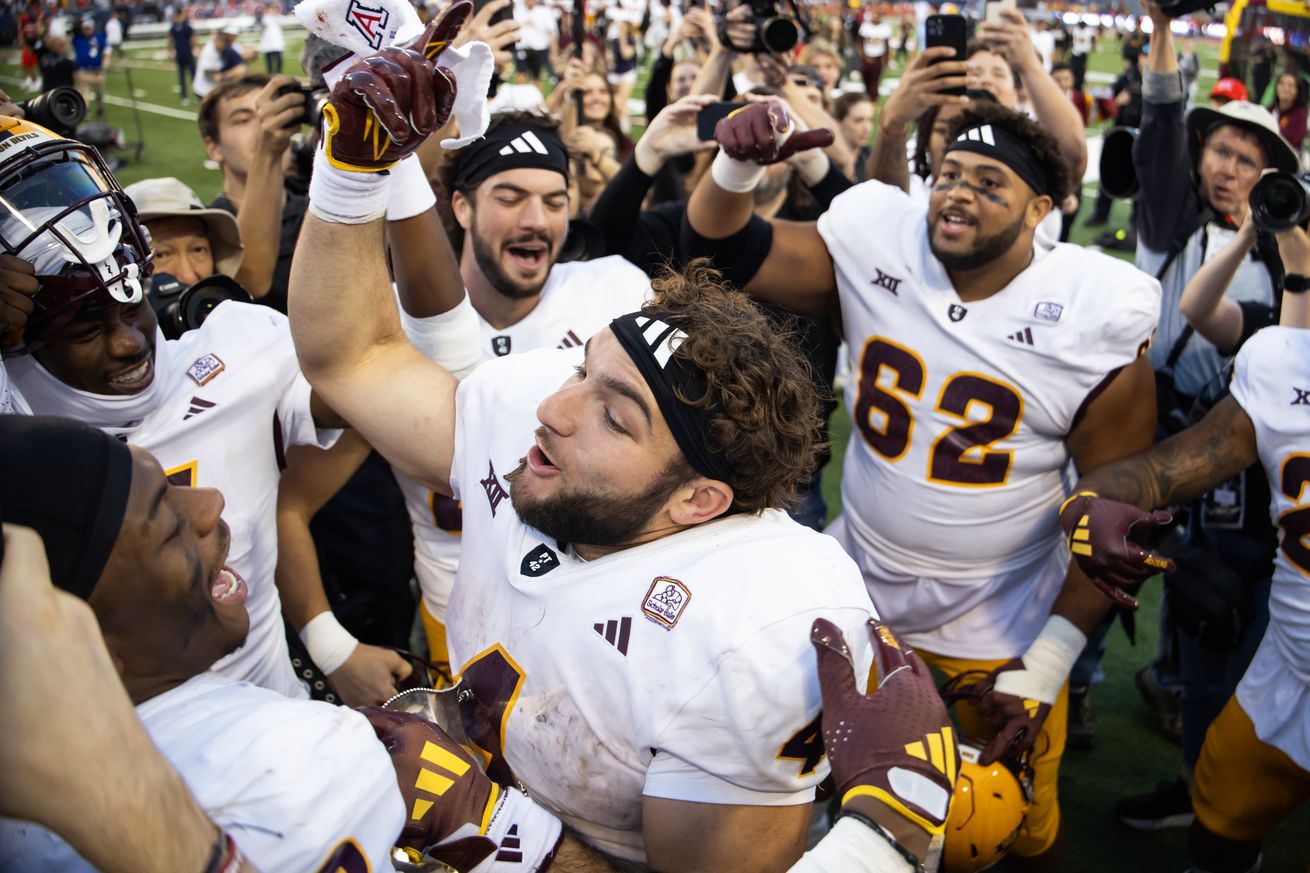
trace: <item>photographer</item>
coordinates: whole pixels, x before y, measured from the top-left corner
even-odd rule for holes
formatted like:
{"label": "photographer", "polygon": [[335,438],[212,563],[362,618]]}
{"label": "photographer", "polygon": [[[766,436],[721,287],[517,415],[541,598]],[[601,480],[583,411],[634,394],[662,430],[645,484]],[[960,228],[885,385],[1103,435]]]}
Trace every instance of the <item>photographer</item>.
{"label": "photographer", "polygon": [[[1250,193],[1266,167],[1295,171],[1299,162],[1267,111],[1244,101],[1232,101],[1217,110],[1199,106],[1184,114],[1185,93],[1170,28],[1172,19],[1152,3],[1153,43],[1142,79],[1142,125],[1133,149],[1134,168],[1139,180],[1137,266],[1162,281],[1161,320],[1149,354],[1156,373],[1159,419],[1164,430],[1174,432],[1226,393],[1229,348],[1221,350],[1187,324],[1180,304],[1185,287],[1211,255],[1230,244],[1238,248],[1218,255],[1234,268],[1225,293],[1230,299],[1273,306],[1281,271],[1272,241],[1258,238],[1250,259],[1234,239],[1243,223]],[[1188,583],[1172,587],[1161,633],[1161,651],[1155,662],[1137,675],[1138,686],[1163,725],[1177,718],[1179,704],[1172,699],[1181,692],[1183,776],[1154,792],[1124,799],[1117,808],[1120,819],[1136,827],[1150,829],[1184,823],[1192,816],[1187,784],[1206,730],[1235,685],[1259,635],[1259,619],[1251,618],[1219,652],[1175,629],[1170,613],[1181,615],[1195,604],[1177,599],[1191,587],[1212,587],[1236,573],[1235,593],[1243,611],[1256,616],[1267,589],[1273,545],[1265,511],[1269,497],[1255,494],[1264,476],[1247,471],[1191,505],[1187,552],[1198,556],[1191,572],[1178,572]]]}

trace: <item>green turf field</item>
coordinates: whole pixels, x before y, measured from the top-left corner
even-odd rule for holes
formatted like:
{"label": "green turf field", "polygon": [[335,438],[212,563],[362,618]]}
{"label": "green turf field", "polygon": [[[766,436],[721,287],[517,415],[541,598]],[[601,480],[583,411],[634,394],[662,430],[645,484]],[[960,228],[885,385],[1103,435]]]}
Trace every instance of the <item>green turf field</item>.
{"label": "green turf field", "polygon": [[[1144,835],[1121,826],[1113,816],[1113,802],[1123,795],[1155,788],[1155,781],[1170,778],[1177,772],[1178,752],[1151,729],[1132,682],[1132,674],[1154,655],[1160,586],[1156,583],[1146,589],[1138,619],[1139,645],[1131,647],[1118,627],[1113,631],[1105,664],[1107,680],[1092,693],[1100,732],[1094,751],[1067,751],[1061,782],[1062,803],[1070,846],[1068,873],[1100,873],[1108,867],[1118,873],[1175,873],[1184,869],[1183,830]],[[142,46],[129,44],[129,65],[120,64],[108,73],[108,93],[115,101],[107,107],[108,122],[123,129],[130,141],[138,138],[134,115],[126,105],[133,94],[142,104],[139,115],[144,133],[141,160],[127,163],[117,173],[124,184],[154,176],[176,176],[194,188],[204,201],[218,193],[221,181],[217,170],[204,168],[204,157],[194,119],[195,106],[181,107],[173,65],[165,57],[162,39]],[[1310,869],[1310,810],[1303,809],[1267,843],[1264,870],[1268,873],[1301,873]],[[837,482],[850,426],[844,411],[838,410],[833,421],[834,461],[825,472],[824,491],[833,515],[839,506]],[[16,97],[21,78],[16,51],[0,52],[0,85]],[[1116,75],[1120,67],[1116,45],[1107,39],[1088,67],[1092,71]],[[1214,80],[1217,45],[1200,44],[1203,67],[1199,93],[1205,94]],[[290,31],[286,61],[290,72],[297,71],[298,36]],[[1086,243],[1101,231],[1082,228],[1080,216],[1072,241]],[[1111,226],[1127,218],[1127,205],[1119,202],[1112,213]],[[1090,188],[1084,200],[1084,217],[1096,192]],[[895,78],[900,70],[893,65],[886,78]],[[635,93],[640,96],[645,74]]]}

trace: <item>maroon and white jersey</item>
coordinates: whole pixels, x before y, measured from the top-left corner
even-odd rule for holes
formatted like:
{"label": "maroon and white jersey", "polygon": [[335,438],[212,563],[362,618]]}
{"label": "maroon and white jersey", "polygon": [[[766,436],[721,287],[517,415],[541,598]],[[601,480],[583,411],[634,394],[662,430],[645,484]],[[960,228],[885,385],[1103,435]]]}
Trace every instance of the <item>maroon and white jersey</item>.
{"label": "maroon and white jersey", "polygon": [[533,443],[537,405],[568,379],[582,359],[581,349],[533,351],[483,365],[458,387],[452,486],[464,503],[463,547],[447,623],[451,660],[489,716],[485,754],[494,777],[519,779],[534,798],[601,850],[624,859],[643,863],[642,796],[719,804],[792,805],[809,803],[827,771],[817,720],[820,702],[816,659],[808,635],[814,618],[824,616],[842,627],[863,677],[873,663],[866,624],[873,612],[859,572],[835,541],[797,524],[780,510],[720,519],[590,561],[580,559],[515,515],[506,478]]}
{"label": "maroon and white jersey", "polygon": [[[482,361],[543,348],[567,348],[579,346],[618,316],[639,309],[651,292],[647,275],[619,255],[589,261],[554,264],[534,309],[518,323],[499,330],[480,317]],[[413,526],[415,546],[415,571],[428,613],[443,622],[459,559],[459,537],[462,524],[459,503],[407,477],[397,474]]]}
{"label": "maroon and white jersey", "polygon": [[817,224],[833,262],[852,374],[844,393],[853,424],[842,477],[843,515],[832,529],[860,564],[879,614],[917,647],[957,657],[998,658],[1020,654],[1044,624],[1068,563],[1055,512],[1066,492],[1070,454],[1064,442],[1099,389],[1144,351],[1159,316],[1159,283],[1127,263],[1077,246],[1034,244],[1033,262],[1005,288],[987,299],[965,302],[930,248],[925,207],[895,188],[871,180],[840,195]]}

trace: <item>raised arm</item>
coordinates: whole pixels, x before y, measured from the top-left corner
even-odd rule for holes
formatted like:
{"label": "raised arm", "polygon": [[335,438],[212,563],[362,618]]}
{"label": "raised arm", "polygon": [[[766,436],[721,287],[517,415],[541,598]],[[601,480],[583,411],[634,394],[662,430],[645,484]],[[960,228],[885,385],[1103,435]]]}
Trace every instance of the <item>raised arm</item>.
{"label": "raised arm", "polygon": [[1256,242],[1256,230],[1249,210],[1239,230],[1224,248],[1201,266],[1188,282],[1179,301],[1179,308],[1187,322],[1203,337],[1211,342],[1222,352],[1230,353],[1236,350],[1243,333],[1243,308],[1236,302],[1224,296],[1236,272]]}
{"label": "raised arm", "polygon": [[[324,148],[317,155],[307,215],[293,264],[290,301],[292,331],[302,369],[317,391],[401,472],[446,492],[454,448],[455,379],[449,372],[425,359],[405,337],[391,292],[384,254],[383,216],[390,194],[391,177],[381,173],[412,152],[425,137],[445,123],[454,104],[454,79],[423,55],[394,47],[352,66],[335,88],[326,114]],[[466,2],[456,5],[426,31],[415,46],[435,55],[459,28],[472,6]]]}
{"label": "raised arm", "polygon": [[[945,88],[965,87],[967,66],[964,60],[949,60],[955,52],[951,47],[938,46],[926,50],[914,59],[902,75],[897,86],[880,111],[878,134],[866,167],[866,177],[895,186],[908,193],[910,174],[907,147],[911,124],[933,106],[964,105],[967,101],[965,97],[942,92]],[[927,137],[930,131],[919,131],[920,136]]]}
{"label": "raised arm", "polygon": [[1158,7],[1148,4],[1155,27],[1152,49],[1143,76],[1143,110],[1141,126],[1133,147],[1133,161],[1140,187],[1138,202],[1138,238],[1149,248],[1162,253],[1167,250],[1183,223],[1191,221],[1199,205],[1192,183],[1192,163],[1186,140],[1184,120],[1184,94],[1178,70],[1168,17],[1159,12]]}

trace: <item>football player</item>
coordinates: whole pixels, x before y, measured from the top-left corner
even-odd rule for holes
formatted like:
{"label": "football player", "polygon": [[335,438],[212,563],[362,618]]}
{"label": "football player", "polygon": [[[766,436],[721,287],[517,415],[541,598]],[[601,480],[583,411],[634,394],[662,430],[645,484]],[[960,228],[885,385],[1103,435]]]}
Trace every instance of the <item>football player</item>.
{"label": "football player", "polygon": [[[568,231],[570,159],[553,119],[525,111],[496,114],[483,140],[447,155],[441,170],[442,186],[450,195],[445,225],[459,257],[459,272],[478,317],[482,361],[542,348],[578,346],[617,315],[637,309],[650,293],[647,275],[619,256],[563,263],[557,262]],[[414,528],[416,574],[422,594],[420,609],[432,660],[442,666],[447,662],[445,635],[446,611],[458,564],[462,514],[458,502],[407,477],[398,476]],[[418,177],[411,182],[427,191],[426,183]],[[412,184],[403,176],[393,187]]]}
{"label": "football player", "polygon": [[[1032,121],[998,106],[978,105],[955,120],[928,207],[919,206],[901,190],[872,180],[840,196],[817,223],[768,223],[751,216],[751,189],[767,164],[814,143],[810,132],[792,135],[782,107],[759,104],[723,120],[715,135],[724,148],[692,196],[684,229],[694,250],[715,257],[728,278],[763,300],[801,312],[838,314],[853,361],[845,399],[855,427],[842,474],[843,513],[828,529],[858,562],[877,611],[948,677],[976,670],[986,675],[976,706],[997,733],[982,756],[987,764],[1006,750],[1033,749],[1034,805],[1012,852],[1058,868],[1057,768],[1064,746],[1067,673],[1109,603],[1076,572],[1065,578],[1068,559],[1049,502],[1065,494],[1068,462],[1085,472],[1151,444],[1154,426],[1152,376],[1144,352],[1159,312],[1159,285],[1129,265],[1079,247],[1034,240],[1035,229],[1067,192],[1068,177],[1055,140]],[[985,730],[969,707],[960,713],[969,734]]]}
{"label": "football player", "polygon": [[1209,728],[1194,773],[1191,802],[1195,817],[1187,840],[1193,871],[1244,873],[1259,869],[1260,844],[1290,813],[1310,799],[1310,502],[1310,329],[1304,291],[1284,298],[1283,325],[1260,330],[1238,353],[1230,392],[1201,422],[1142,453],[1105,466],[1080,479],[1076,494],[1061,509],[1060,519],[1074,556],[1088,574],[1112,584],[1132,587],[1158,571],[1164,561],[1126,539],[1133,526],[1154,523],[1163,513],[1150,510],[1184,504],[1255,462],[1263,465],[1271,490],[1270,518],[1281,536],[1271,586],[1268,628],[1236,691]]}
{"label": "football player", "polygon": [[219,487],[228,498],[235,545],[229,563],[249,583],[252,629],[244,646],[218,663],[217,670],[291,696],[308,693],[291,668],[274,574],[277,559],[275,509],[281,461],[287,445],[332,446],[344,423],[315,398],[299,372],[285,317],[267,308],[231,302],[220,305],[201,327],[165,341],[142,288],[148,268],[147,244],[132,205],[93,149],[25,121],[2,119],[0,181],[6,207],[0,219],[6,284],[35,284],[34,309],[21,331],[10,333],[5,344],[6,366],[29,412],[76,418],[150,450],[164,464],[169,480],[183,485]]}
{"label": "football player", "polygon": [[[827,771],[821,748],[814,656],[805,641],[815,617],[827,617],[845,633],[858,674],[869,669],[868,600],[857,570],[836,544],[792,522],[780,508],[811,473],[818,404],[797,356],[754,305],[717,285],[703,269],[662,283],[653,303],[612,321],[580,348],[540,350],[484,364],[461,383],[422,356],[404,336],[387,286],[381,222],[394,180],[386,171],[444,122],[454,98],[454,82],[419,53],[391,49],[354,65],[333,90],[324,147],[315,158],[310,210],[292,273],[293,336],[306,374],[398,469],[465,502],[461,563],[449,610],[449,651],[478,710],[470,736],[499,784],[522,783],[540,804],[606,854],[661,870],[785,869],[801,855],[815,786]],[[940,780],[915,780],[931,813],[921,818],[940,831],[955,760],[954,738],[937,732],[918,747]],[[538,829],[519,834],[524,858],[539,858],[551,848]],[[610,869],[605,859],[555,856],[558,870]]]}
{"label": "football player", "polygon": [[[253,624],[247,608],[252,591],[230,562],[236,537],[222,518],[224,499],[214,488],[178,485],[146,450],[125,444],[99,429],[58,417],[0,416],[0,480],[6,485],[0,520],[33,528],[44,539],[54,585],[88,602],[127,694],[155,745],[182,776],[198,803],[234,843],[221,836],[207,870],[225,870],[239,848],[259,870],[313,871],[333,857],[329,870],[385,869],[406,814],[390,760],[364,716],[346,708],[284,696],[210,671],[210,666],[242,645]],[[92,866],[62,840],[34,823],[0,819],[0,868],[19,870],[92,870]],[[201,858],[173,869],[201,869]],[[114,792],[107,786],[84,785],[85,789]]]}

